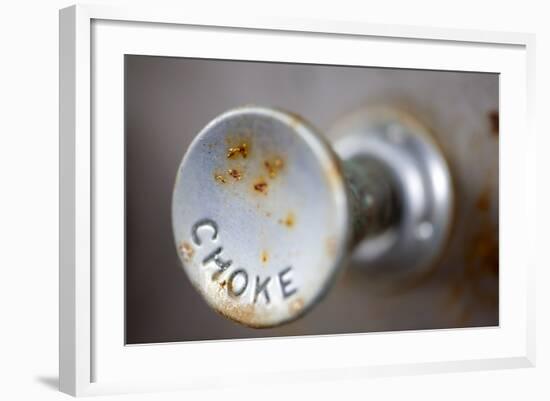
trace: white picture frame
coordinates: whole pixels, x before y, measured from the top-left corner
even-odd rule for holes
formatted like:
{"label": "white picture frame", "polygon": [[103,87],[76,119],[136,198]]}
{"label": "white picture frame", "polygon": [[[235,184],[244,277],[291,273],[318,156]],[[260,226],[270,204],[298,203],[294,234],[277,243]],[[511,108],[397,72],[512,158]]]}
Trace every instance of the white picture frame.
{"label": "white picture frame", "polygon": [[[79,5],[60,10],[60,390],[73,395],[89,395],[177,389],[195,389],[237,385],[238,378],[244,375],[258,385],[274,380],[289,381],[535,366],[534,310],[534,242],[536,209],[530,199],[535,192],[535,137],[531,125],[534,96],[534,36],[529,34],[442,29],[419,27],[269,18],[237,18],[156,9]],[[135,346],[124,346],[123,251],[123,86],[123,54],[138,54],[340,64],[491,72],[500,73],[500,326],[493,328],[482,328],[224,341]],[[232,360],[231,371],[226,370],[214,360]],[[250,364],[251,360],[270,361],[264,364]],[[286,357],[293,354],[292,363]]]}

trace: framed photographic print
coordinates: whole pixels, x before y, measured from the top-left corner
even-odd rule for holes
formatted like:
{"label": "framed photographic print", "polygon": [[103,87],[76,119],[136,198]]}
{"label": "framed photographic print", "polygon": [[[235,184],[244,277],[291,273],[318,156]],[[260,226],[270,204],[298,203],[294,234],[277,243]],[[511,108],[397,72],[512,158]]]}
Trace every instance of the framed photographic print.
{"label": "framed photographic print", "polygon": [[241,376],[260,384],[274,380],[287,381],[529,366],[534,363],[532,248],[535,212],[529,200],[534,192],[533,134],[529,126],[534,86],[532,35],[264,18],[239,20],[188,13],[75,5],[60,12],[60,178],[61,185],[60,340],[60,390],[80,395],[237,385]]}

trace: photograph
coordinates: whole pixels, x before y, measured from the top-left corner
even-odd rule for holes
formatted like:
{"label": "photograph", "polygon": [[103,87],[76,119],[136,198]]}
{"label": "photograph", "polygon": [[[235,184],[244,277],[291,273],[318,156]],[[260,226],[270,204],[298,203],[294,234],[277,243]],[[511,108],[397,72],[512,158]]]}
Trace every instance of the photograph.
{"label": "photograph", "polygon": [[124,58],[124,257],[125,345],[179,342],[470,328],[499,327],[499,77],[498,73],[155,56],[126,54]]}
{"label": "photograph", "polygon": [[374,2],[351,0],[332,2],[279,0],[275,3],[246,0],[221,1],[142,0],[32,1],[3,3],[2,118],[3,260],[0,400],[55,401],[82,398],[104,401],[223,401],[417,400],[550,400],[550,312],[548,233],[550,146],[546,117],[550,83],[550,26],[544,2],[462,1],[454,5],[435,0]]}

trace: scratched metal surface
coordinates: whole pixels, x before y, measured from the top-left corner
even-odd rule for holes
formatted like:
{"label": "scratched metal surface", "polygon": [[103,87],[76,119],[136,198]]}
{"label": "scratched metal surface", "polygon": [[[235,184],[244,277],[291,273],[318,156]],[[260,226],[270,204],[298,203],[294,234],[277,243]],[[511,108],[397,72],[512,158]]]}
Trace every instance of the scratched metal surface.
{"label": "scratched metal surface", "polygon": [[[498,325],[498,76],[494,74],[403,70],[203,60],[134,56],[126,56],[126,75],[126,342],[134,343],[347,333]],[[395,284],[383,277],[369,277],[358,266],[348,266],[325,299],[302,319],[281,327],[261,330],[244,327],[221,316],[209,308],[193,288],[180,265],[172,237],[170,206],[175,174],[184,152],[196,133],[209,121],[222,112],[243,104],[256,104],[279,107],[298,113],[324,132],[341,117],[360,107],[372,105],[388,105],[410,113],[429,127],[441,145],[452,170],[456,194],[455,224],[451,239],[440,260],[426,276]]]}

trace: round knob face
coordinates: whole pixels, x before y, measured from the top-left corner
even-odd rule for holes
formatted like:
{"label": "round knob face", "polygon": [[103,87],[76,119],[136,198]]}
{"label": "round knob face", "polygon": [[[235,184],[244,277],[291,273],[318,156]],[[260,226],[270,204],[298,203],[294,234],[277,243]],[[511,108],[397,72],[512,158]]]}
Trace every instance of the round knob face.
{"label": "round knob face", "polygon": [[265,108],[248,106],[224,113],[209,123],[198,135],[188,149],[178,170],[173,196],[172,221],[177,250],[190,281],[212,308],[227,317],[252,327],[270,327],[296,319],[316,303],[332,283],[348,248],[350,237],[350,219],[346,189],[337,158],[325,142],[314,129],[298,117],[281,111]]}

